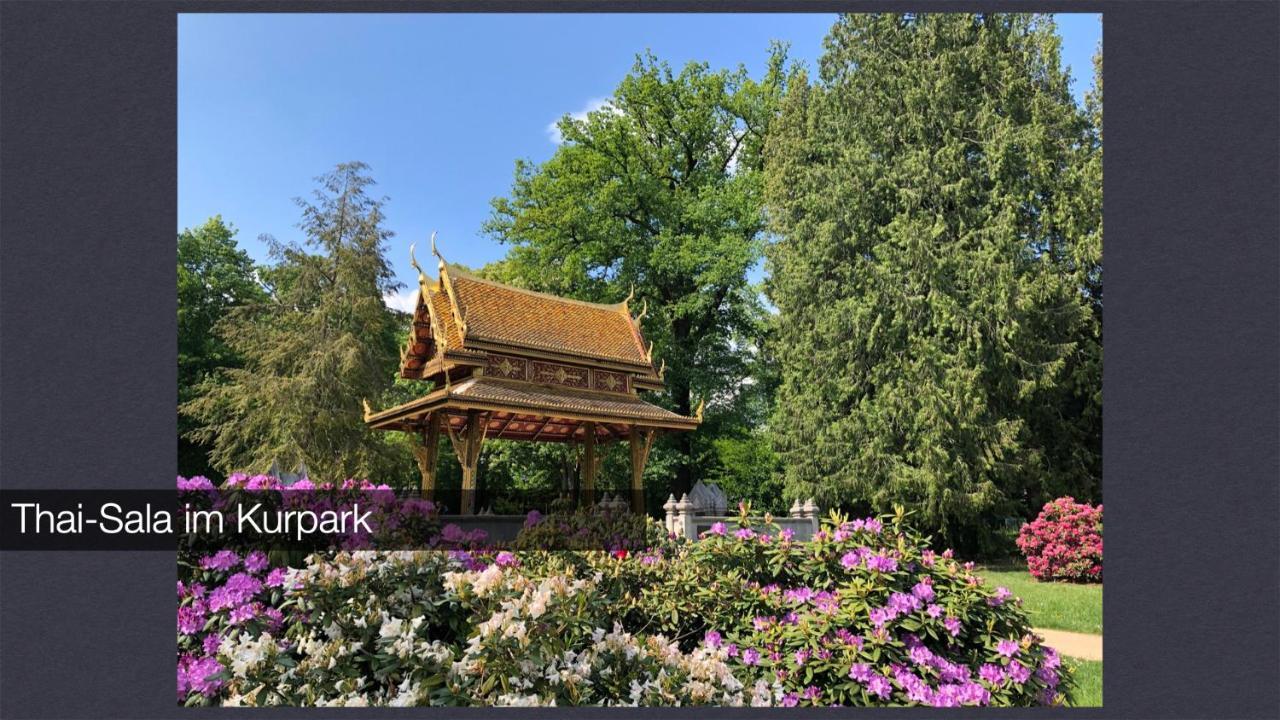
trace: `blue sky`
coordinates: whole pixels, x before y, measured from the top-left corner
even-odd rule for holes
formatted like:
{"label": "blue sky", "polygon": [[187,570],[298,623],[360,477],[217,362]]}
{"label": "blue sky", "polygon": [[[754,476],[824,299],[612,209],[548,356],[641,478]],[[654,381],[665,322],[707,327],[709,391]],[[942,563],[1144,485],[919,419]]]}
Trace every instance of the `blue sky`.
{"label": "blue sky", "polygon": [[[836,17],[824,14],[586,14],[582,15],[374,14],[182,14],[178,20],[179,229],[197,225],[218,213],[238,230],[237,240],[256,260],[267,260],[260,234],[299,241],[297,197],[311,194],[313,178],[343,161],[362,160],[370,165],[378,193],[388,197],[386,226],[395,232],[389,255],[400,280],[409,286],[392,304],[403,306],[416,288],[406,249],[438,229],[440,250],[449,260],[476,267],[501,258],[507,249],[479,234],[492,198],[508,192],[516,158],[543,161],[556,150],[550,125],[563,114],[582,112],[608,95],[646,47],[676,68],[694,59],[718,68],[744,64],[755,77],[762,74],[770,40],[790,42],[790,56],[815,68],[823,38]],[[1078,99],[1092,84],[1091,59],[1102,31],[1099,15],[1056,15],[1063,42],[1063,63],[1071,69]]]}

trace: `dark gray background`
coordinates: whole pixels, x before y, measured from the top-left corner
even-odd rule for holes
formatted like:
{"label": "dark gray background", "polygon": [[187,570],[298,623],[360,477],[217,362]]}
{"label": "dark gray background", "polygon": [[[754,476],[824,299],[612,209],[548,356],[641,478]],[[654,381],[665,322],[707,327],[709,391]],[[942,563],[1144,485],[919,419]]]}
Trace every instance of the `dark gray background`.
{"label": "dark gray background", "polygon": [[[1105,486],[1107,541],[1105,709],[1034,712],[1067,717],[1275,717],[1280,714],[1279,562],[1280,312],[1277,28],[1280,10],[1274,2],[1001,3],[1000,10],[1104,11],[1106,116],[1105,253],[1107,294],[1105,388]],[[170,487],[175,471],[176,12],[184,11],[424,10],[423,4],[6,2],[0,8],[0,353],[0,481],[6,487]],[[0,557],[0,717],[226,717],[260,713],[181,710],[174,705],[174,557],[165,552],[8,553]],[[727,3],[634,5],[651,10],[884,10],[887,3]],[[913,3],[891,9],[993,10],[996,3]],[[475,716],[475,712],[404,709],[379,716]],[[542,4],[542,9],[602,9],[603,3]],[[270,715],[296,717],[352,713],[293,709]],[[880,717],[930,714],[863,710],[841,714]],[[480,3],[447,3],[435,8],[480,9]],[[509,3],[489,3],[484,9],[534,9]],[[961,710],[946,716],[1015,715]]]}

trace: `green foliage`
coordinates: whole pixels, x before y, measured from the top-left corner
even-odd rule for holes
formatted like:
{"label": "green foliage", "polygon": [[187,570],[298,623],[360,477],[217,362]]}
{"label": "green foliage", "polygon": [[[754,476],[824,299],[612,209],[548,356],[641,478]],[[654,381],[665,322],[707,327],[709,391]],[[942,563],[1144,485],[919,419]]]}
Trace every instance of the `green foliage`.
{"label": "green foliage", "polygon": [[766,200],[777,241],[767,249],[768,295],[779,311],[774,345],[782,377],[771,423],[784,464],[789,498],[815,496],[823,506],[865,504],[880,512],[899,502],[919,510],[919,522],[957,546],[975,549],[1005,515],[1023,515],[1061,493],[1090,498],[1098,490],[1101,450],[1101,278],[1100,95],[1093,120],[1071,98],[1052,21],[1042,16],[941,14],[905,15],[844,15],[829,33],[817,81],[792,80],[766,149]]}
{"label": "green foliage", "polygon": [[[709,415],[743,413],[743,379],[749,376],[762,329],[763,312],[757,293],[746,280],[746,273],[760,258],[764,219],[761,212],[761,152],[778,98],[785,84],[783,51],[775,47],[767,76],[757,83],[744,70],[712,72],[705,64],[691,63],[677,74],[650,54],[639,58],[605,107],[580,120],[566,115],[557,125],[565,141],[545,164],[518,161],[511,196],[495,199],[487,234],[512,247],[506,259],[485,269],[484,274],[507,283],[592,301],[618,302],[634,287],[633,311],[649,307],[642,328],[666,366],[667,405],[686,416],[705,398]],[[675,433],[662,441],[675,455],[677,490],[690,486],[695,462],[711,439],[710,434]]]}
{"label": "green foliage", "polygon": [[1023,606],[1032,624],[1038,627],[1101,635],[1103,631],[1102,603],[1104,587],[1100,584],[1089,585],[1064,582],[1042,582],[1031,576],[1024,566],[1014,567],[980,567],[976,572],[990,584],[1006,586],[1017,596],[1023,600]]}
{"label": "green foliage", "polygon": [[398,359],[397,336],[402,324],[385,305],[382,296],[398,287],[383,254],[391,232],[382,228],[384,200],[371,198],[366,191],[373,183],[363,163],[348,163],[319,178],[313,201],[298,199],[307,248],[266,238],[276,264],[262,272],[271,297],[267,302],[231,309],[215,328],[220,340],[244,359],[244,367],[221,368],[217,378],[200,384],[197,397],[182,405],[180,410],[200,424],[190,437],[213,446],[212,463],[221,471],[265,470],[275,458],[288,468],[304,460],[316,478],[330,480],[361,476],[396,477],[413,465],[400,444],[372,433],[363,424],[362,398],[377,404],[389,388]]}
{"label": "green foliage", "polygon": [[[248,254],[237,247],[235,239],[236,230],[222,221],[221,216],[215,216],[199,227],[184,229],[177,238],[178,358],[178,392],[179,404],[192,400],[198,384],[214,375],[219,368],[240,366],[241,358],[214,330],[215,325],[231,308],[262,303],[268,297],[255,278],[255,266]],[[192,441],[185,436],[196,427],[188,416],[179,415],[178,473],[187,476],[201,475],[218,478],[218,474],[209,463],[210,446]]]}
{"label": "green foliage", "polygon": [[737,501],[746,501],[759,511],[781,513],[786,511],[782,478],[783,469],[779,458],[772,445],[772,440],[766,431],[749,429],[736,435],[726,435],[712,440],[713,456],[707,466],[708,479],[717,484],[728,498]]}

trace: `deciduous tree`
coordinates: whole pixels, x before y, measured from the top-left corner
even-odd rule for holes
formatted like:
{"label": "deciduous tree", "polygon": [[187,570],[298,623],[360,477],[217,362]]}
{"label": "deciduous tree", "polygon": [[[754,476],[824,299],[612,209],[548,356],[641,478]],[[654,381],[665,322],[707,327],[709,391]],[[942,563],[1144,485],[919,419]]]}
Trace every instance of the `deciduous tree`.
{"label": "deciduous tree", "polygon": [[[642,327],[666,367],[667,402],[675,411],[689,415],[705,397],[709,414],[738,411],[738,399],[760,331],[762,311],[757,290],[748,282],[748,272],[760,259],[764,220],[761,211],[761,149],[784,84],[784,52],[776,48],[762,81],[751,80],[745,69],[713,71],[705,64],[691,63],[677,74],[650,54],[640,57],[604,107],[580,119],[565,115],[557,125],[564,141],[551,158],[540,164],[518,161],[510,196],[495,199],[487,233],[512,247],[507,258],[485,274],[526,287],[594,301],[618,302],[634,287],[633,309],[649,308]],[[694,476],[695,434],[673,435],[677,457],[677,491],[688,488]],[[708,433],[698,432],[698,442],[710,443]]]}

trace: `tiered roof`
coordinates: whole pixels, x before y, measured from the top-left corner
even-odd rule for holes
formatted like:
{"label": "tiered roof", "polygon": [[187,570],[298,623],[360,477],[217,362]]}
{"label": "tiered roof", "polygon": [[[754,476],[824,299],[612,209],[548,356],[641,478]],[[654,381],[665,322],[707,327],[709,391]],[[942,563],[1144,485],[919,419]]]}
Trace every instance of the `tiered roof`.
{"label": "tiered roof", "polygon": [[701,418],[685,417],[641,400],[636,391],[662,389],[662,371],[654,368],[651,345],[645,342],[639,323],[630,313],[627,300],[613,304],[591,303],[518,288],[479,277],[440,258],[438,279],[430,280],[421,270],[411,336],[402,356],[402,377],[435,381],[435,389],[422,398],[388,410],[367,413],[366,421],[372,428],[411,431],[421,428],[429,414],[444,409],[451,427],[461,427],[469,410],[485,413],[486,436],[514,439],[563,441],[582,439],[585,422],[594,422],[599,440],[627,438],[635,426],[692,430]]}

